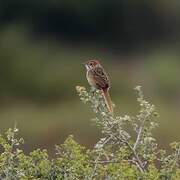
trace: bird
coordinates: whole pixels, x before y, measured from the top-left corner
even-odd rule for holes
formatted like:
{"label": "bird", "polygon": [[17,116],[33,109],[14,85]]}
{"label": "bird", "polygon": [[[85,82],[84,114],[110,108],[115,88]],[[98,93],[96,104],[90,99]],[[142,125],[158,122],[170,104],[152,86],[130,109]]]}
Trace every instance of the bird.
{"label": "bird", "polygon": [[110,85],[110,81],[108,76],[106,72],[103,67],[98,60],[93,60],[95,59],[91,60],[90,60],[84,63],[86,68],[86,76],[87,80],[91,87],[92,87],[101,91],[106,104],[107,108],[110,113],[113,113],[113,106],[110,94],[109,93]]}

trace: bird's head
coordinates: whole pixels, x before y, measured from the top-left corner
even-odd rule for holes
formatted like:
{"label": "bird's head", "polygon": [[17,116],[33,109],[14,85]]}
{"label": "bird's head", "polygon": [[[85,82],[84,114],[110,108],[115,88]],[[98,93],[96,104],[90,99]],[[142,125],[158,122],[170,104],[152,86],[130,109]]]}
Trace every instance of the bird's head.
{"label": "bird's head", "polygon": [[84,64],[87,70],[92,69],[96,67],[99,67],[100,65],[99,61],[97,60],[90,60],[84,63]]}

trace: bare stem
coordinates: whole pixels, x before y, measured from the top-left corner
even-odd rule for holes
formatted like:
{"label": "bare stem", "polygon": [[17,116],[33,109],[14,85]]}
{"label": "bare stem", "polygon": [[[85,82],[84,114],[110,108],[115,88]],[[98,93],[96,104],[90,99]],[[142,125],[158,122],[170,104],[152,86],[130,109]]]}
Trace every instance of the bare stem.
{"label": "bare stem", "polygon": [[[139,143],[141,136],[143,128],[143,126],[140,126],[137,137],[135,144],[134,142],[133,150],[136,150],[136,148]],[[143,122],[143,124],[144,124],[144,123]]]}
{"label": "bare stem", "polygon": [[138,154],[137,153],[128,141],[122,139],[116,136],[114,137],[123,143],[125,143],[129,148],[132,152],[133,153],[135,160],[136,158],[136,163],[135,163],[139,169],[141,173],[144,173],[145,169],[144,171],[144,167],[142,161],[140,159]]}
{"label": "bare stem", "polygon": [[93,179],[94,175],[95,175],[98,163],[99,160],[101,155],[103,146],[113,137],[111,136],[105,140],[100,148],[98,148],[99,152],[99,153],[96,159],[95,158],[95,163],[94,161],[95,165],[93,171],[90,177],[90,180]]}
{"label": "bare stem", "polygon": [[90,180],[93,179],[94,175],[95,175],[98,163],[98,161],[101,155],[101,153],[99,153],[97,158],[96,159],[94,163],[95,163],[95,165],[92,173],[90,177]]}
{"label": "bare stem", "polygon": [[127,142],[126,143],[130,149],[132,151],[137,162],[137,164],[136,164],[139,169],[143,174],[144,170],[145,172],[143,164],[139,157],[139,156],[132,146]]}

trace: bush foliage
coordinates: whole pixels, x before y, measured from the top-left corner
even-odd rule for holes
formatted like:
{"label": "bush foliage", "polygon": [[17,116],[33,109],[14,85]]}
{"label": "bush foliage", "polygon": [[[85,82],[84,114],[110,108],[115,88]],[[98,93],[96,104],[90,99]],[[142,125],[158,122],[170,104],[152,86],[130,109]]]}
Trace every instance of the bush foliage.
{"label": "bush foliage", "polygon": [[180,179],[180,143],[176,142],[170,144],[171,148],[171,153],[169,154],[164,150],[159,148],[156,140],[152,133],[153,129],[157,127],[156,119],[157,115],[154,105],[151,104],[145,100],[140,87],[134,88],[137,92],[138,96],[137,100],[140,105],[140,109],[136,116],[124,115],[126,116],[116,116],[108,112],[100,91],[91,90],[88,93],[85,88],[78,86],[76,88],[81,100],[85,103],[90,104],[96,116],[93,121],[100,129],[102,133],[102,136],[91,151],[80,145],[74,140],[73,136],[69,136],[64,143],[55,147],[56,158],[51,159],[46,150],[37,149],[27,155],[20,149],[20,145],[24,142],[22,138],[18,138],[17,134],[18,130],[16,127],[7,131],[5,135],[0,135],[0,144],[2,148],[2,151],[0,155],[0,179],[11,180],[27,180],[31,179],[54,180],[54,179],[61,180],[101,180],[124,180],[128,179],[131,180],[137,179],[141,180],[156,180],[160,179],[165,180],[176,180]]}

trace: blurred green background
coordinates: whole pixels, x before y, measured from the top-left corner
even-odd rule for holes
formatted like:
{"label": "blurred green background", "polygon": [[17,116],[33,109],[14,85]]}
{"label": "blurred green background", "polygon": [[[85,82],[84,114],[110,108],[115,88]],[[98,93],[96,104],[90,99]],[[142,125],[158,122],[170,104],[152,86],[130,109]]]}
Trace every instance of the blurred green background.
{"label": "blurred green background", "polygon": [[100,59],[103,65],[110,76],[112,86],[110,92],[113,100],[116,105],[116,112],[122,115],[129,113],[133,115],[137,112],[138,106],[133,88],[137,85],[141,85],[148,100],[155,104],[160,115],[158,120],[160,125],[155,134],[158,139],[160,146],[165,147],[172,141],[180,139],[180,59],[179,44],[180,24],[180,4],[178,0],[169,1],[163,0],[153,0],[149,1],[133,0],[101,0],[97,1],[93,0],[38,0],[40,1],[32,0],[0,0],[0,7],[0,113],[1,133],[16,123],[20,131],[26,142],[24,147],[27,152],[36,148],[47,148],[50,152],[55,144],[62,143],[69,134],[74,134],[76,140],[91,149],[100,135],[99,130],[94,126],[90,120],[94,115],[89,107],[82,104],[77,95],[75,89],[75,85],[82,85],[90,88],[85,77],[85,69],[81,63],[92,58]]}

